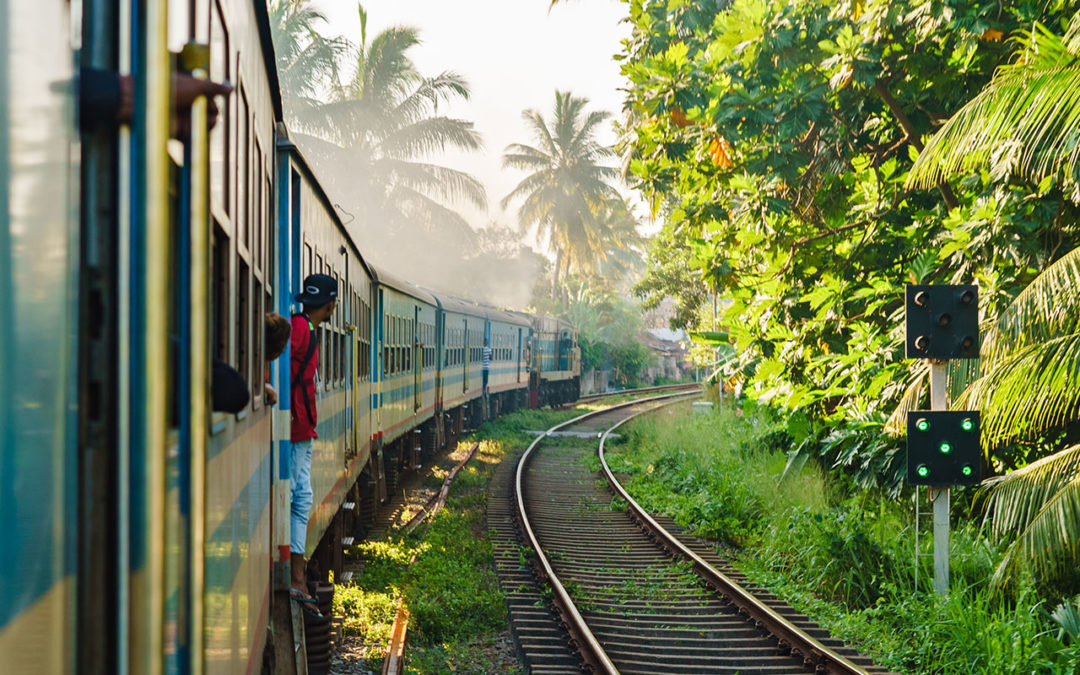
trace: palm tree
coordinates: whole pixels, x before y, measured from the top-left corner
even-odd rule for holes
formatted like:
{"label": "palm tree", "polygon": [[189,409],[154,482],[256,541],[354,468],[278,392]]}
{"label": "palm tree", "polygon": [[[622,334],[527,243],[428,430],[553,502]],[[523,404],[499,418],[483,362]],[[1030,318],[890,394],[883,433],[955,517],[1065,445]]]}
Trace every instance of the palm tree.
{"label": "palm tree", "polygon": [[596,224],[595,247],[599,251],[592,271],[606,278],[619,278],[629,280],[637,276],[645,264],[645,240],[637,230],[639,223],[626,199],[621,197],[607,201],[596,214]]}
{"label": "palm tree", "polygon": [[[1038,182],[1057,176],[1071,193],[1072,201],[1080,201],[1075,174],[1080,145],[1076,130],[1080,115],[1080,12],[1073,17],[1064,36],[1058,37],[1039,24],[1022,36],[1025,46],[1016,62],[999,68],[990,84],[934,135],[915,163],[908,180],[910,185],[931,186],[958,172],[969,172],[988,165],[997,179],[1015,175]],[[1075,249],[1046,269],[985,329],[982,355],[977,367],[950,364],[950,386],[957,394],[956,407],[981,409],[984,419],[983,444],[989,454],[1020,441],[1060,437],[1063,431],[1080,420],[1080,249]],[[996,576],[1000,582],[1025,561],[1046,581],[1074,573],[1080,564],[1080,447],[1074,440],[1064,440],[1065,448],[1008,474],[988,480],[983,487],[988,500],[987,520],[994,535],[1012,540]],[[918,404],[925,381],[925,373],[917,377],[889,424],[894,430],[905,412]]]}
{"label": "palm tree", "polygon": [[609,113],[600,111],[586,112],[587,99],[575,97],[570,93],[557,91],[551,120],[547,120],[538,111],[530,109],[523,112],[523,117],[539,145],[510,144],[504,153],[502,166],[531,172],[501,201],[504,208],[513,201],[521,199],[518,216],[521,223],[534,229],[556,255],[553,284],[553,298],[558,290],[560,273],[589,269],[596,255],[602,255],[608,242],[598,234],[596,214],[608,200],[618,199],[618,193],[609,183],[616,175],[616,169],[599,163],[613,156],[611,149],[598,143],[595,136],[600,125],[609,119]]}
{"label": "palm tree", "polygon": [[[473,233],[461,215],[445,204],[462,201],[486,208],[486,193],[482,184],[469,174],[423,160],[431,154],[451,148],[472,151],[481,148],[481,138],[471,122],[439,114],[439,108],[455,100],[468,100],[469,87],[462,77],[449,71],[427,78],[417,71],[407,52],[420,43],[418,31],[410,27],[392,27],[367,40],[367,13],[360,4],[361,43],[348,49],[353,59],[352,76],[342,84],[339,77],[323,79],[328,85],[319,94],[323,101],[298,107],[289,124],[303,133],[296,140],[319,166],[332,194],[347,196],[350,212],[363,223],[372,223],[384,230],[421,223],[429,227],[451,227],[466,237]],[[309,25],[296,21],[282,25],[300,32],[280,38],[283,45],[308,44],[315,39],[306,37]],[[291,6],[293,15],[308,16],[317,15],[306,0],[278,0]],[[307,67],[321,74],[329,71],[326,65]],[[317,56],[327,56],[324,49]]]}
{"label": "palm tree", "polygon": [[272,0],[269,9],[270,20],[282,94],[291,116],[304,117],[319,105],[319,96],[325,91],[340,86],[340,64],[351,49],[351,44],[344,37],[328,38],[319,31],[319,24],[327,24],[325,15],[305,1],[283,0]]}

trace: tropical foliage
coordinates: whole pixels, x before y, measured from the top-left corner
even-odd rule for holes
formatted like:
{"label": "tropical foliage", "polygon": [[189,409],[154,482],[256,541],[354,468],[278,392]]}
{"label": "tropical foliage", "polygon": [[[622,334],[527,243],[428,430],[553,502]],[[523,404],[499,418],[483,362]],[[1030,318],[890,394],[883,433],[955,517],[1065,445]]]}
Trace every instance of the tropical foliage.
{"label": "tropical foliage", "polygon": [[[1012,543],[996,575],[1002,581],[1023,564],[1029,564],[1042,579],[1068,579],[1080,565],[1080,446],[1070,429],[1080,423],[1080,296],[1080,249],[1074,249],[1041,273],[986,330],[978,367],[953,368],[953,388],[961,391],[956,405],[981,410],[985,419],[984,445],[997,460],[1010,459],[1013,467],[1019,464],[1008,451],[1033,446],[1032,458],[1065,444],[1066,448],[988,483],[988,520],[992,534]],[[1080,110],[1080,13],[1076,14],[1062,37],[1038,23],[1015,38],[1023,48],[1015,61],[998,69],[991,82],[932,138],[914,166],[907,182],[920,185],[988,167],[991,175],[1003,180],[1013,177],[1038,184],[1039,192],[1059,184],[1073,202],[1080,201],[1076,182],[1078,143],[1075,129]],[[894,419],[917,398],[918,380],[912,387]]]}
{"label": "tropical foliage", "polygon": [[649,303],[674,295],[689,326],[712,330],[705,311],[695,311],[716,292],[723,310],[721,321],[738,356],[728,368],[745,376],[748,395],[785,413],[793,447],[855,477],[859,484],[900,493],[903,457],[901,442],[885,433],[886,422],[924,366],[902,359],[902,284],[978,282],[985,320],[993,323],[1040,272],[1080,242],[1076,206],[1064,181],[1035,183],[989,170],[946,180],[938,173],[917,184],[907,180],[926,138],[981,91],[999,65],[1011,63],[1026,44],[1003,38],[1038,22],[1057,27],[1067,18],[1060,3],[1020,3],[992,8],[984,3],[848,2],[741,0],[694,3],[635,0],[630,6],[633,34],[625,47],[624,72],[632,83],[627,102],[630,137],[622,149],[632,181],[667,220],[661,239],[675,250],[650,252],[651,268],[639,289]]}

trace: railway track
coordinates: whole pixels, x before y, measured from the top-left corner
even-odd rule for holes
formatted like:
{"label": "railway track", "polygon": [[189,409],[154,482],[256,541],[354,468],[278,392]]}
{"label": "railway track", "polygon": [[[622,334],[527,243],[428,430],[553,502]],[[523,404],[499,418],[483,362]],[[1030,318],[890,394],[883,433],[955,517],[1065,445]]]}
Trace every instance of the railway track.
{"label": "railway track", "polygon": [[[489,525],[500,533],[495,543],[496,559],[509,607],[513,631],[531,673],[563,673],[587,671],[603,673],[884,673],[772,596],[746,585],[746,579],[728,569],[706,543],[673,531],[671,522],[653,518],[639,509],[605,466],[606,481],[588,467],[586,457],[600,451],[613,429],[634,416],[687,396],[679,392],[628,403],[584,415],[547,431],[584,431],[592,435],[540,436],[521,457],[510,481],[509,469],[495,482],[514,485],[513,493],[495,492],[489,504]],[[515,519],[523,540],[514,542],[507,531]],[[617,487],[615,501],[605,482]],[[531,556],[533,571],[521,564]]]}
{"label": "railway track", "polygon": [[665,385],[592,394],[581,396],[575,401],[563,407],[569,408],[584,403],[594,402],[608,397],[628,395],[639,395],[697,391],[701,389],[704,383],[696,382],[672,385]]}

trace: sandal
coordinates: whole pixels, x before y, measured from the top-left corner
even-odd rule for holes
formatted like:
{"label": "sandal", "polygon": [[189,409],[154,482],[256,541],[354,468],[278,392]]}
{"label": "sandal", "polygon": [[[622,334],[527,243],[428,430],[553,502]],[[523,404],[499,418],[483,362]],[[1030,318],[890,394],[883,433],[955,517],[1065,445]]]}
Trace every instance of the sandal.
{"label": "sandal", "polygon": [[289,593],[290,599],[299,603],[303,612],[314,619],[325,620],[326,616],[322,614],[317,605],[317,601],[313,598],[305,594],[301,591],[297,589],[290,589]]}
{"label": "sandal", "polygon": [[318,606],[317,600],[309,595],[298,589],[290,588],[289,593],[291,599],[299,602]]}

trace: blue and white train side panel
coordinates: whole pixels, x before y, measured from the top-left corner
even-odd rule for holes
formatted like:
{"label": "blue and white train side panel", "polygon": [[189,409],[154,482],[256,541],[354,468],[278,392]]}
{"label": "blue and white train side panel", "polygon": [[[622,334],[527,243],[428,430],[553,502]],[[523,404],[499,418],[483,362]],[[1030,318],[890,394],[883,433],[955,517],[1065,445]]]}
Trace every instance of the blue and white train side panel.
{"label": "blue and white train side panel", "polygon": [[482,397],[482,377],[480,352],[485,334],[487,320],[483,308],[473,303],[440,293],[435,296],[439,305],[442,329],[441,341],[442,349],[440,388],[439,397],[443,411],[450,411],[464,404]]}
{"label": "blue and white train side panel", "polygon": [[373,394],[373,403],[378,409],[378,435],[385,446],[430,419],[434,413],[436,396],[435,385],[437,372],[435,357],[437,343],[436,330],[437,302],[430,293],[392,276],[381,270],[376,270],[375,304],[376,344],[379,378],[377,389]]}
{"label": "blue and white train side panel", "polygon": [[0,334],[0,539],[5,543],[0,562],[0,664],[6,673],[66,673],[74,668],[76,473],[78,462],[74,432],[76,299],[75,266],[78,256],[74,149],[73,66],[69,2],[48,0],[36,3],[0,2],[0,170]]}
{"label": "blue and white train side panel", "polygon": [[492,351],[489,378],[489,394],[500,394],[525,390],[528,386],[528,376],[524,360],[524,347],[528,339],[530,326],[528,321],[520,316],[496,310],[489,310],[486,336]]}

